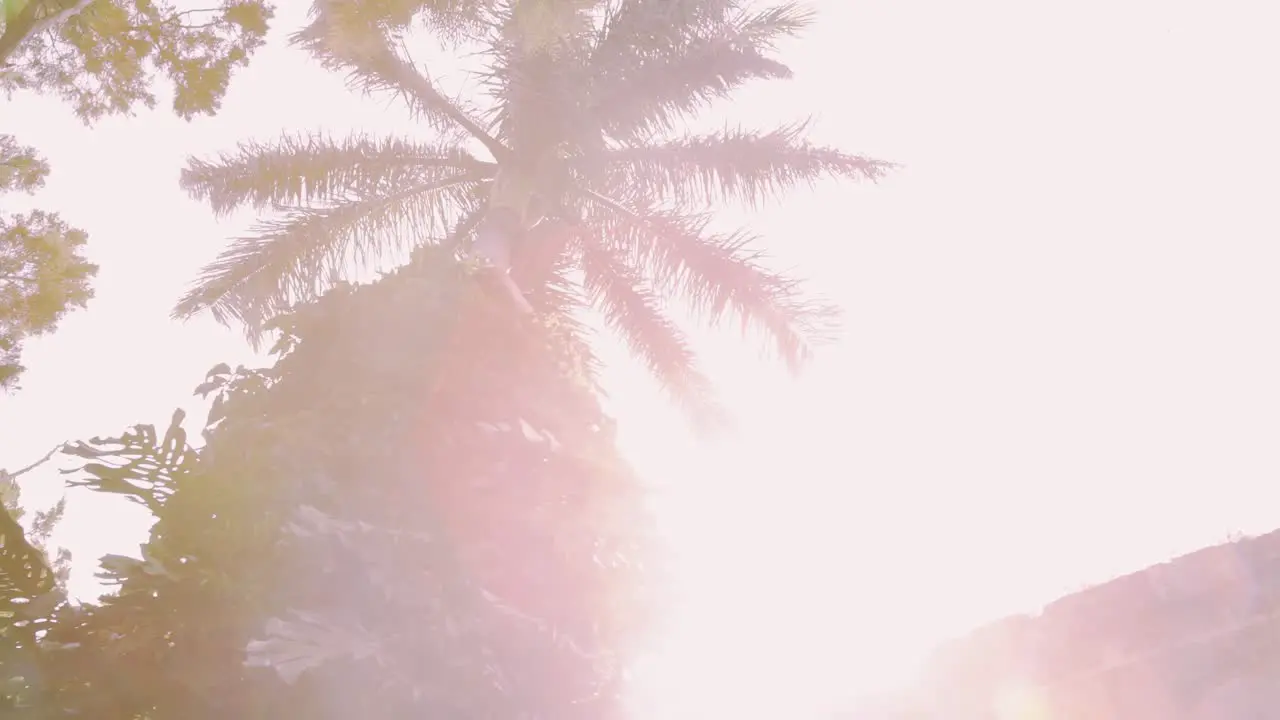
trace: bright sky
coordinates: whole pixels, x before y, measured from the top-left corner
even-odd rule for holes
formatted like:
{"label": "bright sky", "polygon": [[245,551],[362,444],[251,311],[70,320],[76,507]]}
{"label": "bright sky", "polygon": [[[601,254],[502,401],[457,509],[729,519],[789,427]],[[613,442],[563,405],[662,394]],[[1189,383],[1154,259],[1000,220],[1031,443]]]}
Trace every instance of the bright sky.
{"label": "bright sky", "polygon": [[[751,218],[782,260],[799,268],[848,309],[845,337],[796,382],[766,366],[740,362],[742,347],[707,336],[708,364],[740,420],[735,434],[701,446],[673,424],[674,413],[634,368],[619,368],[614,383],[627,449],[640,469],[664,488],[662,511],[681,550],[684,603],[665,652],[646,674],[659,718],[807,716],[850,696],[899,682],[935,641],[975,624],[1221,539],[1280,526],[1274,488],[1280,468],[1279,246],[1274,205],[1280,186],[1280,107],[1270,93],[1280,54],[1272,36],[1280,11],[1264,1],[1090,0],[1051,5],[1003,0],[826,0],[817,29],[787,53],[798,80],[753,88],[731,107],[734,119],[756,126],[815,113],[817,139],[906,164],[880,186],[825,186],[797,194]],[[177,189],[177,174],[187,154],[210,154],[248,138],[270,139],[284,129],[396,131],[405,121],[399,107],[354,99],[298,52],[274,46],[257,57],[216,118],[185,124],[160,111],[83,130],[63,105],[24,97],[8,106],[0,127],[46,153],[55,171],[39,202],[92,233],[92,256],[102,267],[93,307],[68,319],[56,335],[29,345],[23,393],[0,401],[0,466],[15,469],[61,440],[113,432],[140,420],[163,424],[214,362],[250,358],[239,338],[204,319],[178,326],[166,314],[187,282],[250,217],[219,223]],[[97,497],[75,496],[59,539],[84,562],[104,552],[134,552],[146,529],[140,513]],[[56,497],[57,480],[45,473],[26,484],[32,500]],[[304,3],[292,3],[278,29],[296,27]],[[74,583],[82,591],[92,587],[91,569],[83,566]]]}

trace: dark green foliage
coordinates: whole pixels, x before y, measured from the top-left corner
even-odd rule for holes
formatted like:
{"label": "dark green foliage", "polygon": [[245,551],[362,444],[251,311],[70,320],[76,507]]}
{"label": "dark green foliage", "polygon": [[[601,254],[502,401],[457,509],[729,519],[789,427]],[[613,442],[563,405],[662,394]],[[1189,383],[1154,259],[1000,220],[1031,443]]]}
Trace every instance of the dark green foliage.
{"label": "dark green foliage", "polygon": [[71,103],[78,115],[88,121],[110,114],[123,113],[140,104],[152,108],[156,100],[152,87],[156,74],[169,78],[174,89],[173,111],[183,119],[217,111],[233,72],[247,63],[250,54],[262,44],[273,10],[264,0],[228,0],[212,8],[181,10],[173,4],[146,0],[28,0],[16,4],[0,38],[0,63],[7,61],[10,67],[0,77],[0,89],[27,89],[59,95]]}
{"label": "dark green foliage", "polygon": [[61,548],[51,560],[46,548],[51,532],[65,512],[65,499],[49,509],[35,514],[30,531],[25,531],[18,521],[27,513],[21,504],[21,491],[15,475],[0,470],[0,717],[9,718],[9,713],[35,700],[32,693],[38,686],[39,651],[36,640],[37,633],[48,626],[52,615],[65,601],[65,584],[70,568],[70,553]]}
{"label": "dark green foliage", "polygon": [[55,588],[58,578],[39,545],[62,514],[62,506],[44,517],[39,517],[32,533],[25,532],[18,521],[25,513],[17,501],[20,495],[16,482],[6,473],[0,470],[0,629],[4,626],[3,619],[14,611],[14,603],[27,602]]}
{"label": "dark green foliage", "polygon": [[34,700],[29,696],[34,685],[32,671],[39,659],[34,640],[34,628],[30,626],[31,618],[24,613],[34,599],[44,597],[54,589],[55,575],[41,550],[32,544],[8,506],[0,506],[0,717],[7,717],[16,707]]}
{"label": "dark green foliage", "polygon": [[[55,214],[37,210],[7,217],[0,215],[0,389],[13,387],[23,369],[20,360],[23,340],[51,331],[66,312],[85,306],[93,294],[89,284],[98,268],[86,260],[83,253],[87,237],[84,232],[70,227]],[[31,148],[19,146],[11,136],[0,135],[0,192],[15,191],[32,192],[42,186],[48,173],[48,166]]]}
{"label": "dark green foliage", "polygon": [[63,315],[71,309],[84,307],[93,294],[88,284],[98,268],[84,259],[83,250],[88,238],[84,232],[69,227],[54,214],[41,211],[0,219],[0,387],[12,387],[23,369],[20,360],[23,339],[51,331]]}
{"label": "dark green foliage", "polygon": [[[154,85],[157,74],[167,76],[174,87],[173,111],[184,119],[217,111],[232,75],[262,43],[273,11],[265,0],[228,0],[217,8],[181,11],[172,5],[144,0],[5,0],[0,37],[0,91],[28,90],[62,96],[85,122],[155,104]],[[12,389],[23,369],[20,360],[23,339],[51,331],[67,311],[84,307],[93,294],[89,284],[98,269],[84,259],[87,233],[70,227],[54,213],[37,210],[22,215],[0,216],[0,388]],[[32,148],[20,146],[12,136],[0,134],[0,191],[33,192],[42,185],[50,169]],[[7,106],[6,114],[21,111]]]}
{"label": "dark green foliage", "polygon": [[102,576],[120,584],[120,595],[58,615],[42,656],[40,708],[51,715],[116,720],[331,718],[622,718],[622,669],[653,614],[657,553],[641,486],[615,452],[610,420],[601,413],[566,328],[522,320],[472,280],[466,267],[435,252],[372,286],[342,286],[278,322],[277,363],[267,370],[215,367],[199,391],[215,398],[199,451],[190,448],[177,416],[166,434],[142,425],[120,438],[75,445],[71,451],[87,460],[75,481],[152,506],[158,519],[141,560],[108,556]]}

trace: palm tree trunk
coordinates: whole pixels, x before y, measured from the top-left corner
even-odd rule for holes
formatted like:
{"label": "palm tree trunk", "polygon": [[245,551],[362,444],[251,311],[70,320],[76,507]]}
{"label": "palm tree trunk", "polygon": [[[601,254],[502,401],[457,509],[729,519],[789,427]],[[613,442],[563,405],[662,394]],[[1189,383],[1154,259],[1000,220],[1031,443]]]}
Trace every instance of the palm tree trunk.
{"label": "palm tree trunk", "polygon": [[543,219],[546,210],[540,196],[539,186],[547,182],[536,169],[547,167],[555,154],[548,152],[543,159],[532,164],[535,169],[530,172],[521,164],[501,170],[493,183],[490,196],[489,210],[477,229],[472,254],[493,268],[499,283],[522,313],[528,314],[534,312],[523,291],[511,276],[513,256],[520,252],[530,236],[530,230]]}

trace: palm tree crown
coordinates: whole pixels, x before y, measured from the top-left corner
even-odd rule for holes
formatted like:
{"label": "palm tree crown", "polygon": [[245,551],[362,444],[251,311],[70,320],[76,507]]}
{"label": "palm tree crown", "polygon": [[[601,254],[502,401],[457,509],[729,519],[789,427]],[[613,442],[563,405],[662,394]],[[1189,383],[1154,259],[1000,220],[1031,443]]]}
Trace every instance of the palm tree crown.
{"label": "palm tree crown", "polygon": [[[434,142],[356,137],[340,141],[314,136],[286,138],[273,145],[247,144],[210,162],[192,159],[182,175],[183,187],[222,214],[244,205],[278,210],[249,237],[237,238],[203,273],[174,311],[179,318],[207,310],[222,322],[238,320],[253,332],[293,302],[313,299],[353,266],[427,243],[467,247],[484,218],[499,207],[511,208],[531,230],[512,248],[522,287],[541,311],[565,315],[588,306],[595,308],[676,399],[691,408],[708,407],[709,389],[683,331],[670,317],[665,298],[678,298],[703,322],[734,319],[763,333],[789,367],[796,368],[831,326],[833,308],[804,295],[797,280],[766,268],[750,232],[713,232],[708,210],[726,202],[756,203],[791,187],[829,176],[877,180],[890,164],[806,142],[803,123],[767,131],[728,129],[704,135],[682,132],[681,123],[751,80],[790,78],[790,69],[772,56],[777,41],[805,29],[813,15],[796,3],[758,9],[739,0],[379,0],[320,0],[313,9],[312,22],[293,38],[329,68],[345,71],[360,90],[396,93],[434,133]],[[453,49],[480,48],[484,92],[466,102],[446,97],[405,51],[407,36],[423,28]]]}

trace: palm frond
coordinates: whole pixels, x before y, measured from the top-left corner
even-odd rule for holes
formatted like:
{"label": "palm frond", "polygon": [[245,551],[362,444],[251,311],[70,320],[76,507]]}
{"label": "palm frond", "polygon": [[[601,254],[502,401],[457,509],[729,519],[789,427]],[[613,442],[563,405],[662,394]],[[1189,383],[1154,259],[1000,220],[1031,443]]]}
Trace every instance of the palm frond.
{"label": "palm frond", "polygon": [[[485,95],[493,99],[484,121],[496,137],[517,154],[529,147],[547,132],[563,114],[563,107],[556,104],[564,94],[564,73],[557,75],[556,71],[564,69],[544,54],[524,52],[506,43],[497,41],[484,51],[487,60],[474,75]],[[524,127],[524,119],[530,122],[533,127]]]}
{"label": "palm frond", "polygon": [[586,320],[590,302],[581,283],[576,257],[569,253],[563,253],[556,261],[548,276],[540,280],[531,290],[523,285],[530,303],[547,324],[558,330],[585,382],[597,393],[604,392],[598,379],[603,366],[593,348],[592,340],[596,331]]}
{"label": "palm frond", "polygon": [[441,246],[454,251],[463,246],[472,235],[483,219],[488,210],[489,197],[485,196],[475,198],[469,206],[462,209],[461,217],[455,226],[441,242]]}
{"label": "palm frond", "polygon": [[500,25],[501,41],[523,52],[557,54],[559,50],[577,45],[594,34],[594,17],[601,0],[503,0],[497,4],[501,10],[495,14],[496,26]]}
{"label": "palm frond", "polygon": [[599,193],[584,191],[596,211],[590,222],[604,227],[611,237],[626,246],[636,264],[659,292],[684,300],[699,318],[713,325],[731,317],[740,321],[744,333],[754,328],[763,332],[787,367],[795,373],[809,358],[814,344],[832,338],[840,314],[837,307],[805,296],[801,281],[764,267],[764,255],[752,248],[757,239],[745,233],[718,234],[708,231],[708,218],[653,208],[633,208]]}
{"label": "palm frond", "polygon": [[388,251],[448,233],[460,206],[472,201],[485,177],[480,171],[463,172],[429,183],[410,187],[393,194],[345,202],[329,209],[293,208],[284,218],[258,223],[255,235],[237,239],[205,268],[192,289],[179,302],[172,316],[182,319],[207,309],[221,324],[238,319],[254,334],[264,322],[296,302],[313,299],[347,273],[349,265],[367,266]]}
{"label": "palm frond", "polygon": [[[758,10],[747,0],[383,0],[316,0],[311,24],[292,38],[327,66],[347,73],[353,88],[402,95],[416,115],[443,137],[439,146],[358,138],[342,142],[295,137],[270,145],[249,144],[209,162],[190,160],[182,185],[221,214],[243,205],[287,210],[282,219],[257,226],[254,236],[237,240],[212,264],[174,312],[181,317],[207,308],[222,322],[239,318],[251,331],[292,303],[313,298],[352,268],[387,260],[390,249],[426,239],[453,249],[464,245],[487,210],[488,191],[499,174],[523,191],[530,184],[558,208],[546,216],[574,220],[583,234],[543,265],[526,243],[528,279],[512,274],[543,318],[554,318],[585,349],[590,335],[577,313],[593,305],[678,402],[705,418],[715,402],[682,329],[669,317],[680,300],[710,325],[735,319],[751,337],[762,336],[793,371],[833,332],[838,311],[806,294],[793,276],[771,269],[748,234],[713,232],[707,216],[688,213],[731,200],[755,206],[776,193],[829,176],[877,180],[893,165],[807,142],[802,124],[761,132],[735,129],[671,139],[685,119],[754,79],[788,79],[792,71],[774,56],[779,43],[810,25],[813,14],[793,2]],[[444,41],[478,41],[491,97],[474,100],[485,112],[444,94],[404,46],[411,24],[418,21]],[[483,162],[461,150],[470,139],[484,145],[495,162]]]}
{"label": "palm frond", "polygon": [[748,46],[770,51],[776,51],[778,41],[784,38],[796,37],[812,25],[816,17],[815,11],[807,5],[795,2],[788,2],[756,12],[745,11],[738,14],[732,22],[730,34],[739,46]]}
{"label": "palm frond", "polygon": [[594,31],[593,20],[598,14],[602,0],[499,0],[492,34],[486,39],[481,55],[486,58],[474,76],[492,99],[485,119],[496,135],[516,156],[543,148],[571,146],[600,137],[599,128],[583,115],[582,89],[591,82],[590,51]]}
{"label": "palm frond", "polygon": [[494,12],[500,0],[429,0],[425,2],[416,0],[413,4],[419,8],[426,29],[444,42],[455,47],[464,43],[480,40],[494,25]]}
{"label": "palm frond", "polygon": [[574,277],[577,273],[566,265],[564,270],[542,288],[530,302],[537,307],[544,324],[559,338],[558,344],[564,351],[563,360],[573,368],[584,385],[593,393],[603,397],[606,393],[600,379],[603,365],[595,351],[596,328],[585,320],[589,304],[585,291]]}
{"label": "palm frond", "polygon": [[579,253],[584,287],[592,304],[600,310],[607,325],[625,341],[632,353],[642,361],[671,398],[697,421],[708,426],[719,424],[724,418],[723,409],[717,404],[709,379],[699,371],[697,357],[686,335],[664,312],[661,300],[647,284],[642,276],[612,244],[602,237],[582,243]]}
{"label": "palm frond", "polygon": [[778,39],[796,34],[810,23],[812,14],[798,5],[790,4],[760,12],[744,12],[720,22],[708,23],[709,28],[637,62],[634,55],[621,54],[615,59],[599,53],[592,58],[598,73],[592,87],[590,107],[602,129],[614,138],[629,139],[656,131],[669,131],[682,119],[704,108],[750,81],[760,79],[789,79],[793,74],[786,65],[766,55]]}
{"label": "palm frond", "polygon": [[583,291],[571,278],[575,273],[574,259],[567,254],[555,261],[554,266],[545,275],[530,283],[524,283],[512,273],[513,278],[529,300],[530,304],[542,314],[559,318],[571,318],[587,307]]}
{"label": "palm frond", "polygon": [[430,145],[402,139],[376,139],[358,136],[339,141],[317,135],[284,136],[274,144],[241,142],[234,153],[221,153],[214,162],[191,158],[181,175],[181,185],[192,198],[208,201],[216,215],[224,215],[244,204],[258,209],[286,205],[309,207],[390,192],[397,188],[418,184],[451,171],[495,171],[497,166],[477,160],[463,148],[446,144]]}
{"label": "palm frond", "polygon": [[666,51],[723,24],[730,15],[742,5],[741,0],[703,0],[699,2],[673,2],[669,0],[611,0],[603,11],[593,53],[607,62],[627,57],[645,56]]}
{"label": "palm frond", "polygon": [[508,151],[475,120],[475,115],[458,100],[447,98],[426,75],[422,74],[399,54],[393,45],[389,32],[394,29],[363,11],[363,5],[349,0],[318,0],[313,6],[311,23],[291,37],[292,43],[307,50],[327,69],[347,72],[349,84],[367,93],[390,92],[404,98],[411,109],[434,129],[441,132],[461,131],[481,142],[497,161],[505,158]]}
{"label": "palm frond", "polygon": [[877,180],[894,166],[890,163],[815,145],[804,139],[806,124],[797,124],[762,133],[738,129],[705,135],[693,135],[662,142],[636,144],[607,151],[592,161],[603,168],[614,196],[624,192],[640,198],[662,198],[686,207],[707,206],[729,198],[755,206],[803,183],[811,184],[824,177]]}
{"label": "palm frond", "polygon": [[660,131],[670,131],[681,121],[752,80],[761,79],[788,79],[793,75],[788,67],[751,49],[736,49],[725,43],[703,42],[696,48],[680,56],[656,59],[632,69],[621,81],[605,83],[591,103],[591,111],[602,129],[613,138],[629,139]]}
{"label": "palm frond", "polygon": [[516,154],[538,148],[583,145],[600,136],[600,129],[583,111],[582,90],[591,80],[590,57],[580,48],[568,47],[557,53],[524,50],[504,42],[495,42],[486,52],[487,60],[482,69],[475,74],[486,94],[493,99],[486,121],[500,140]]}

